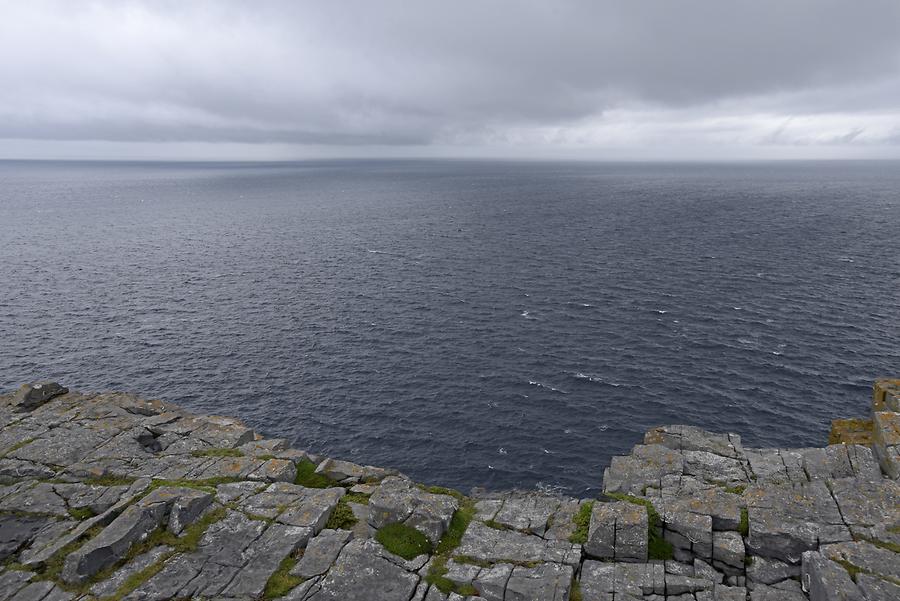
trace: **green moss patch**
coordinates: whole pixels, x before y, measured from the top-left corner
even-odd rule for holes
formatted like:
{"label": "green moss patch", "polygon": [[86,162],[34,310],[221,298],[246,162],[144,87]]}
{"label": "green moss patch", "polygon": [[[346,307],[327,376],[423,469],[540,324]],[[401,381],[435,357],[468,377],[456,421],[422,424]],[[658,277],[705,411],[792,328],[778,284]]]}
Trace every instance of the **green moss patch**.
{"label": "green moss patch", "polygon": [[303,578],[291,575],[290,572],[296,564],[298,560],[295,556],[289,554],[280,564],[276,571],[272,574],[267,582],[264,590],[263,599],[267,601],[285,596],[291,590],[303,582]]}
{"label": "green moss patch", "polygon": [[574,533],[569,537],[569,541],[574,544],[585,544],[587,541],[592,510],[594,505],[594,501],[587,501],[580,506],[578,511],[573,517],[573,522],[576,527]]}
{"label": "green moss patch", "polygon": [[325,475],[315,473],[316,465],[310,461],[304,460],[297,464],[297,471],[294,483],[309,488],[328,488],[340,485]]}
{"label": "green moss patch", "polygon": [[354,513],[342,496],[324,527],[328,529],[338,529],[349,530],[359,522]]}
{"label": "green moss patch", "polygon": [[209,448],[211,449],[196,450],[191,452],[192,456],[197,458],[202,457],[216,457],[220,458],[229,457],[244,457],[244,453],[238,449],[230,448]]}
{"label": "green moss patch", "polygon": [[749,514],[747,508],[741,508],[741,514],[740,521],[738,529],[739,533],[744,537],[749,537]]}
{"label": "green moss patch", "polygon": [[69,508],[68,511],[69,515],[73,518],[80,521],[93,517],[96,515],[89,507],[82,507],[80,508]]}
{"label": "green moss patch", "polygon": [[396,523],[385,526],[378,531],[375,537],[388,551],[405,559],[412,559],[422,554],[432,553],[432,545],[426,536],[414,528],[402,524]]}

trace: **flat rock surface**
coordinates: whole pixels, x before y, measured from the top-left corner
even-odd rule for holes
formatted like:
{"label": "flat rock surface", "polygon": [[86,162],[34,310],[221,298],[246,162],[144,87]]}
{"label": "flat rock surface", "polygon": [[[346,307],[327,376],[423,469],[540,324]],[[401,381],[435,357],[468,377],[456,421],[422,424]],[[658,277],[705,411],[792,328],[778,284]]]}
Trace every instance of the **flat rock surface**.
{"label": "flat rock surface", "polygon": [[[0,397],[0,601],[224,599],[252,601],[280,597],[290,601],[688,601],[791,601],[829,599],[900,600],[900,489],[891,458],[896,446],[894,397],[875,398],[881,425],[880,448],[844,444],[802,449],[745,449],[738,435],[709,432],[689,426],[663,426],[650,430],[629,456],[614,458],[605,472],[601,499],[579,499],[541,491],[475,492],[470,496],[417,484],[392,470],[311,455],[279,439],[266,439],[234,418],[194,415],[172,404],[121,393],[83,394],[45,382]],[[421,546],[409,553],[409,540]]]}

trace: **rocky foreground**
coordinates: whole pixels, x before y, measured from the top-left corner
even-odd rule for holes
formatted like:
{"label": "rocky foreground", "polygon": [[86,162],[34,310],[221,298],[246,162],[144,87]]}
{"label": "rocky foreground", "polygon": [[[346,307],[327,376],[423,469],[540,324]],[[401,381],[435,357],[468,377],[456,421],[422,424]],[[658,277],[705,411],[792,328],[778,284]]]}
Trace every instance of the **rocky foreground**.
{"label": "rocky foreground", "polygon": [[686,426],[665,426],[651,430],[629,456],[615,458],[603,476],[603,498],[577,499],[535,492],[475,493],[468,497],[451,490],[417,484],[395,471],[316,456],[290,447],[284,440],[261,437],[235,419],[194,415],[171,404],[120,393],[80,394],[53,384],[26,386],[0,399],[0,601],[220,599],[247,600],[281,598],[294,601],[627,601],[702,601],[899,600],[900,591],[900,381],[876,382],[872,421],[855,420],[839,438],[862,444],[836,443],[823,448],[744,449],[738,435],[713,433]]}

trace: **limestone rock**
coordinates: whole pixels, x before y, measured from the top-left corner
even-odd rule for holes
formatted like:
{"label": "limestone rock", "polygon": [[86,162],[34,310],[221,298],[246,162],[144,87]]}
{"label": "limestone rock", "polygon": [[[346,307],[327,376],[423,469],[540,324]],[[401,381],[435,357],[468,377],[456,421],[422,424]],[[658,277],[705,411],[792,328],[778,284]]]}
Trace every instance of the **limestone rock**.
{"label": "limestone rock", "polygon": [[378,555],[374,548],[377,544],[372,540],[352,541],[344,547],[335,563],[321,582],[321,587],[308,597],[308,601],[348,601],[354,599],[364,599],[368,601],[394,601],[400,599],[409,599],[415,591],[419,578]]}
{"label": "limestone rock", "polygon": [[43,405],[58,396],[68,393],[68,389],[55,382],[43,382],[32,384],[24,384],[13,394],[12,405],[15,411],[29,412]]}
{"label": "limestone rock", "polygon": [[648,518],[646,510],[643,506],[621,501],[610,503],[597,502],[593,505],[587,541],[584,546],[585,553],[592,557],[603,559],[614,559],[618,561],[646,561],[648,552]]}
{"label": "limestone rock", "polygon": [[438,542],[449,525],[451,519],[459,504],[456,499],[448,495],[428,493],[420,489],[407,479],[392,476],[384,479],[369,499],[369,524],[377,529],[392,523],[402,523],[421,531],[434,545]]}
{"label": "limestone rock", "polygon": [[343,530],[323,530],[309,542],[303,556],[291,571],[291,574],[307,579],[324,574],[334,562],[343,548],[351,540],[351,533]]}

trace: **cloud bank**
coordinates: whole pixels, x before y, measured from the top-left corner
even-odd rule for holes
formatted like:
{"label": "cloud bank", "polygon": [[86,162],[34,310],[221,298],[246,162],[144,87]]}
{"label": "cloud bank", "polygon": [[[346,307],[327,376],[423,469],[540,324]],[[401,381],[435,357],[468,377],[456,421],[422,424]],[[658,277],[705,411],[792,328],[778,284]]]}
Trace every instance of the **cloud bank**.
{"label": "cloud bank", "polygon": [[511,156],[631,158],[774,157],[787,156],[900,157],[900,3],[895,0],[811,0],[586,2],[474,1],[449,2],[137,1],[84,2],[0,1],[0,155],[183,155],[209,158],[322,156]]}

